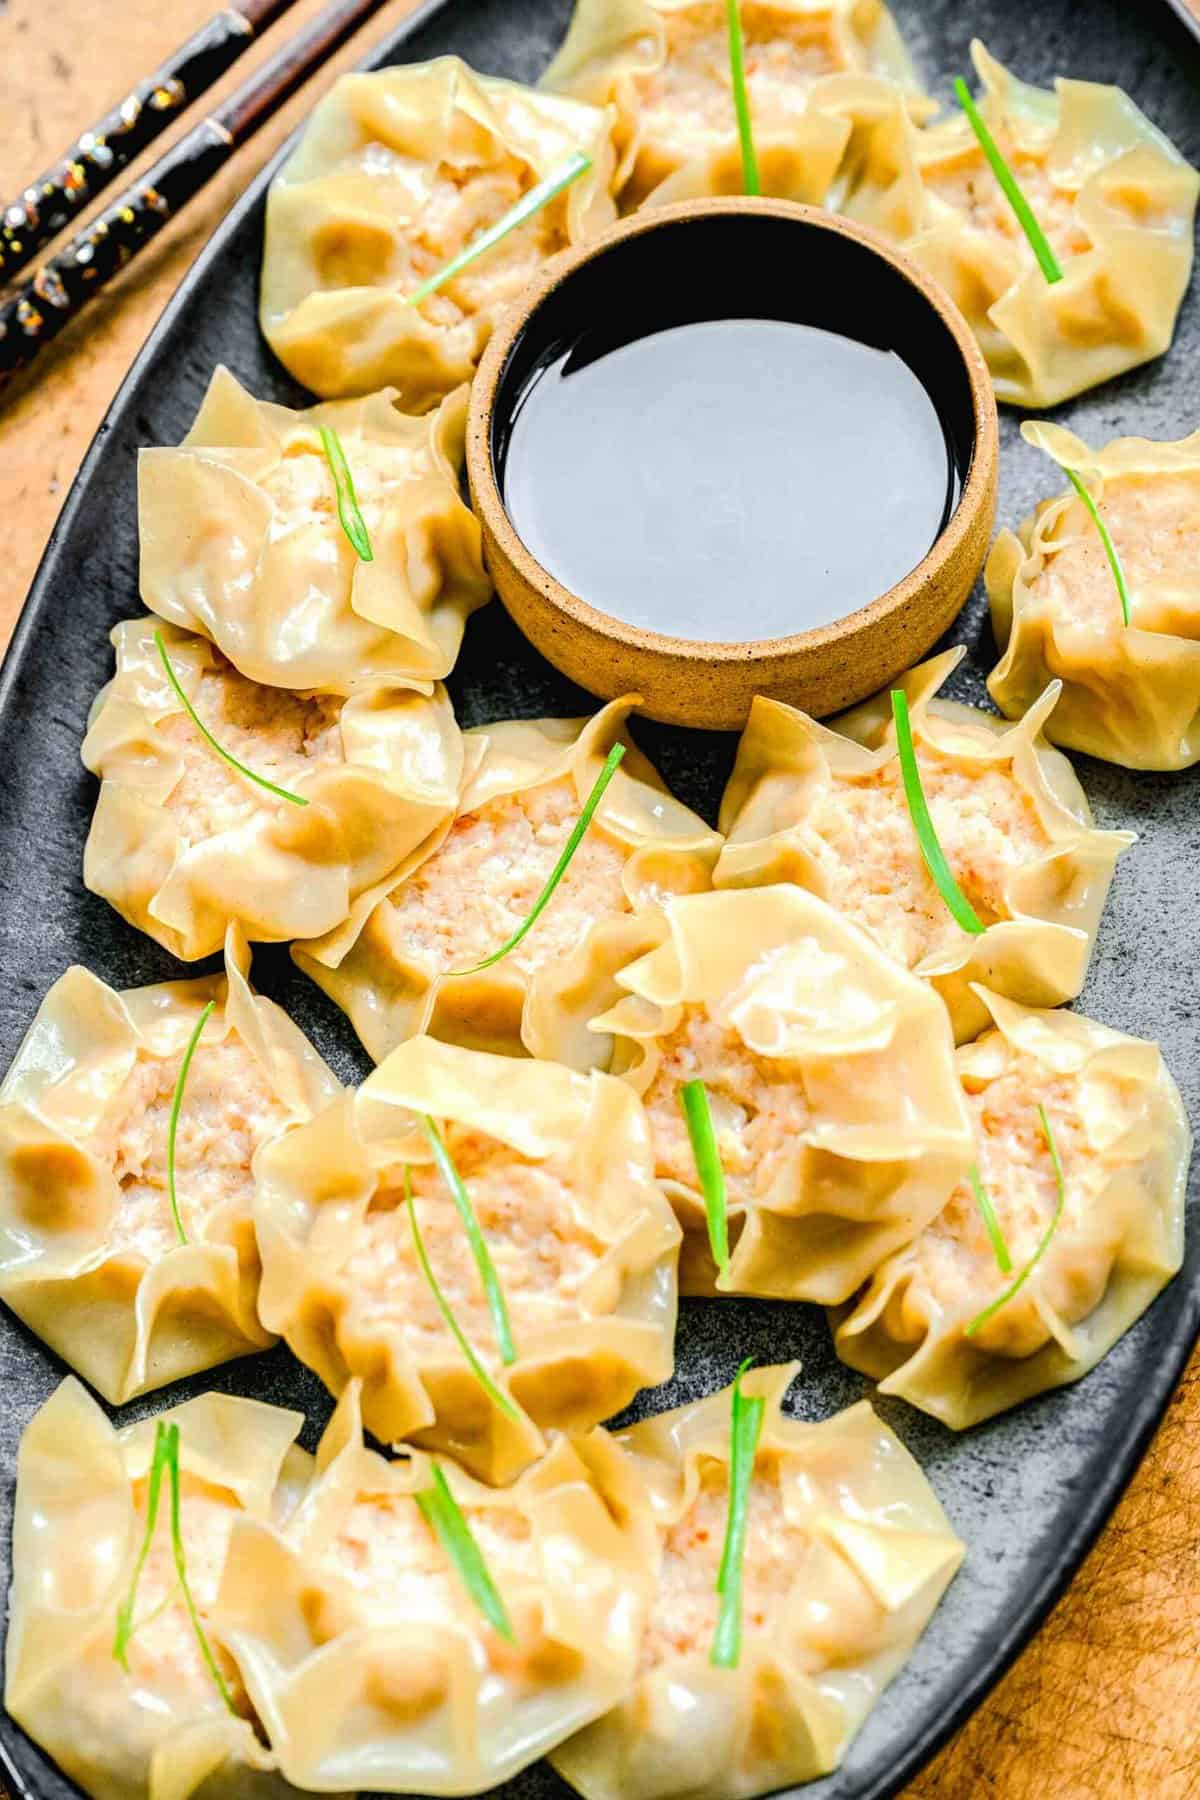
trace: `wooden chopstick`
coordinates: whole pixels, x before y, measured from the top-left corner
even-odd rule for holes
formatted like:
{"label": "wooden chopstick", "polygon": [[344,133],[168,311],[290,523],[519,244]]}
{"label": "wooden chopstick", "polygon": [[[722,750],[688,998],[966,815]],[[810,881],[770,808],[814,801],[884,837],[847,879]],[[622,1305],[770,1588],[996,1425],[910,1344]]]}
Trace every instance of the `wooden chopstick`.
{"label": "wooden chopstick", "polygon": [[217,82],[259,35],[294,4],[296,0],[239,0],[212,18],[89,130],[85,131],[52,167],[39,176],[0,212],[0,283],[7,282],[76,217],[177,117]]}
{"label": "wooden chopstick", "polygon": [[0,306],[0,390],[37,355],[136,254],[216,174],[238,148],[383,4],[383,0],[335,0],[229,99],[202,120],[68,244],[39,268],[35,276]]}

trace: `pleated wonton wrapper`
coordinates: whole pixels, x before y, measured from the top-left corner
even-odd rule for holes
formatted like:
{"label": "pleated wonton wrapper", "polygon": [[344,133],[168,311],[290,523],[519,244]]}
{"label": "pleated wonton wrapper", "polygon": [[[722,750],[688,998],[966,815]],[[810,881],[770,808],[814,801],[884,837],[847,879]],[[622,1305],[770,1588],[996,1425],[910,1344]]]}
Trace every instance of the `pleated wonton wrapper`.
{"label": "pleated wonton wrapper", "polygon": [[[82,967],[71,967],[48,992],[0,1089],[0,1299],[113,1404],[274,1342],[257,1317],[259,1262],[252,1217],[254,1156],[266,1142],[318,1114],[340,1091],[339,1082],[281,1008],[250,990],[245,943],[230,931],[224,975],[115,992]],[[187,1243],[178,1241],[168,1191],[168,1132],[172,1103],[189,1040],[208,1001],[215,1001],[190,1065],[179,1116],[175,1162],[179,1208]]]}
{"label": "pleated wonton wrapper", "polygon": [[321,1443],[313,1485],[282,1531],[254,1518],[239,1521],[230,1542],[217,1617],[286,1776],[306,1790],[357,1789],[441,1795],[475,1793],[504,1781],[619,1701],[631,1682],[650,1575],[636,1539],[618,1526],[590,1482],[587,1468],[565,1438],[508,1490],[487,1489],[449,1463],[443,1471],[505,1606],[515,1641],[507,1642],[484,1619],[419,1510],[415,1495],[430,1488],[431,1464],[423,1454],[390,1463],[363,1445],[355,1384],[347,1389]]}
{"label": "pleated wonton wrapper", "polygon": [[[467,617],[490,597],[477,522],[458,494],[464,455],[466,391],[462,389],[420,420],[398,411],[389,392],[300,412],[254,399],[224,367],[217,369],[193,426],[179,447],[142,449],[138,463],[142,599],[160,618],[211,639],[241,673],[256,683],[345,695],[369,687],[429,683],[448,675],[456,660]],[[331,427],[341,440],[373,558],[361,561],[341,525],[334,476],[319,433]]]}
{"label": "pleated wonton wrapper", "polygon": [[[686,1233],[680,1275],[683,1292],[734,1293],[832,1303],[849,1297],[878,1264],[939,1212],[970,1160],[970,1136],[955,1073],[949,1021],[941,1001],[822,901],[795,886],[672,899],[659,911],[598,926],[570,964],[538,980],[535,997],[543,1029],[568,1061],[589,1032],[610,1048],[610,1065],[643,1096],[653,1138],[656,1168]],[[709,1252],[703,1196],[679,1099],[679,1085],[694,1078],[705,1082],[727,1187],[732,1252],[728,1272],[718,1278]]]}
{"label": "pleated wonton wrapper", "polygon": [[[549,257],[596,234],[613,221],[611,119],[609,112],[474,72],[455,57],[343,76],[312,113],[299,144],[271,186],[267,207],[260,317],[263,332],[280,359],[308,388],[329,398],[395,385],[405,405],[417,411],[471,379],[497,316],[532,280]],[[541,181],[558,175],[577,152],[590,156],[594,165],[540,212],[416,307],[406,297],[443,268]]]}
{"label": "pleated wonton wrapper", "polygon": [[553,1753],[551,1762],[587,1800],[745,1800],[835,1769],[880,1694],[907,1660],[965,1552],[918,1465],[865,1401],[817,1424],[789,1418],[780,1405],[799,1365],[754,1370],[743,1378],[743,1391],[767,1401],[749,1498],[744,1565],[743,1641],[737,1668],[713,1667],[709,1657],[719,1604],[715,1583],[727,1522],[731,1411],[729,1390],[608,1436],[598,1431],[581,1447],[615,1515],[650,1522],[658,1539],[657,1582],[635,1686],[616,1709]]}
{"label": "pleated wonton wrapper", "polygon": [[[652,195],[655,203],[745,191],[729,67],[728,21],[722,0],[578,0],[566,40],[543,79],[543,86],[598,105],[616,107],[619,157],[616,181],[623,208],[630,210]],[[855,128],[883,117],[904,91],[907,105],[916,99],[916,74],[894,22],[881,0],[769,0],[744,0],[740,7],[747,83],[763,192],[820,205],[839,174]]]}
{"label": "pleated wonton wrapper", "polygon": [[[975,1131],[979,1173],[1008,1246],[1014,1272],[1001,1273],[970,1186],[962,1182],[942,1214],[915,1241],[882,1266],[855,1304],[834,1317],[836,1347],[844,1361],[881,1381],[881,1392],[897,1395],[960,1430],[1043,1391],[1076,1380],[1099,1362],[1179,1268],[1183,1253],[1184,1209],[1191,1136],[1180,1096],[1156,1046],[1068,1012],[1027,1009],[985,994],[996,1028],[959,1052],[960,1073]],[[1056,1212],[1057,1190],[1053,1162],[1037,1112],[1044,1106],[1064,1169],[1066,1206],[1044,1253],[1018,1293],[967,1337],[966,1331],[1029,1264]]]}
{"label": "pleated wonton wrapper", "polygon": [[722,807],[721,825],[728,838],[713,877],[717,887],[754,886],[787,880],[809,888],[868,931],[891,956],[933,986],[947,1003],[959,1042],[982,1030],[989,1017],[971,985],[977,981],[1026,1004],[1055,1005],[1075,997],[1082,988],[1117,858],[1134,840],[1132,833],[1095,829],[1088,801],[1066,758],[1045,744],[1041,734],[1056,705],[1057,684],[1048,687],[1014,726],[978,709],[933,697],[964,652],[952,649],[903,676],[919,770],[938,839],[963,892],[986,928],[981,934],[967,932],[956,922],[925,866],[904,791],[889,693],[883,693],[839,718],[837,731],[780,702],[756,698]]}
{"label": "pleated wonton wrapper", "polygon": [[1119,87],[1059,78],[1054,93],[1019,82],[975,41],[971,53],[983,88],[979,108],[1057,257],[1064,279],[1048,284],[966,118],[957,110],[940,123],[918,129],[901,103],[874,129],[857,168],[855,186],[843,208],[851,217],[889,232],[950,293],[981,342],[1000,401],[1031,407],[1049,407],[1166,351],[1192,267],[1194,218],[1200,177]]}
{"label": "pleated wonton wrapper", "polygon": [[[113,629],[118,671],[93,704],[82,752],[85,765],[103,781],[84,856],[85,884],[136,926],[185,961],[219,950],[229,923],[238,922],[253,941],[280,941],[321,935],[367,911],[424,842],[453,816],[462,774],[462,739],[449,701],[440,685],[430,694],[393,688],[340,697],[305,695],[249,682],[206,640],[142,618]],[[305,806],[277,797],[235,769],[204,740],[168,680],[154,641],[160,629],[174,670],[197,713],[220,746],[254,772],[303,798]]]}
{"label": "pleated wonton wrapper", "polygon": [[[666,893],[707,888],[721,838],[671,794],[624,729],[636,696],[613,702],[589,720],[507,721],[465,733],[467,776],[454,823],[432,839],[356,936],[356,923],[294,951],[295,960],[348,1015],[361,1041],[376,1061],[419,1031],[480,1049],[556,1055],[542,1043],[526,1002],[535,973],[573,950],[596,920],[652,903]],[[529,915],[610,752],[618,740],[627,752],[546,911],[520,945],[490,968],[464,974],[499,949]]]}
{"label": "pleated wonton wrapper", "polygon": [[247,1399],[209,1393],[162,1415],[179,1426],[180,1520],[189,1584],[238,1714],[229,1712],[205,1662],[178,1583],[169,1534],[169,1483],[164,1477],[153,1545],[137,1584],[137,1632],[128,1646],[128,1674],[113,1655],[119,1610],[128,1597],[145,1528],[146,1492],[156,1430],[154,1418],[115,1430],[79,1383],[69,1377],[27,1425],[18,1451],[12,1589],[7,1642],[5,1704],[12,1717],[95,1800],[184,1800],[201,1793],[209,1800],[281,1800],[295,1792],[275,1772],[275,1759],[259,1738],[239,1675],[209,1617],[231,1531],[239,1520],[281,1520],[299,1497],[312,1459],[293,1446],[303,1416]]}
{"label": "pleated wonton wrapper", "polygon": [[1172,443],[1124,437],[1095,452],[1062,427],[1038,423],[1023,426],[1025,439],[1088,483],[1116,549],[1129,592],[1131,623],[1126,627],[1112,568],[1091,515],[1073,490],[1041,503],[1017,534],[1000,532],[985,571],[994,631],[1004,653],[987,686],[1004,713],[1016,714],[1048,679],[1062,680],[1062,697],[1045,729],[1056,742],[1132,769],[1177,770],[1200,761],[1200,433]]}
{"label": "pleated wonton wrapper", "polygon": [[[256,1220],[264,1267],[260,1314],[336,1394],[361,1376],[365,1423],[385,1443],[407,1439],[451,1454],[485,1480],[509,1481],[544,1450],[543,1430],[591,1427],[672,1374],[679,1230],[655,1178],[648,1133],[640,1105],[624,1084],[603,1075],[582,1076],[556,1064],[487,1055],[419,1037],[398,1048],[359,1089],[259,1157]],[[486,1240],[510,1317],[515,1360],[502,1367],[493,1323],[452,1192],[436,1167],[421,1115],[436,1119]],[[472,1370],[437,1308],[419,1261],[405,1202],[407,1169],[423,1246],[456,1321],[495,1385],[490,1394]]]}

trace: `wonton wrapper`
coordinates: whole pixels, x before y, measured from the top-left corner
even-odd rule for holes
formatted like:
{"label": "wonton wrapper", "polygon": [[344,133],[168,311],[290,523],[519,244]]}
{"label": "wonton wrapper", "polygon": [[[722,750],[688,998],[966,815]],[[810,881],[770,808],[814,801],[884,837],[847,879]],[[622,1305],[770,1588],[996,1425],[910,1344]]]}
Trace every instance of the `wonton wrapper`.
{"label": "wonton wrapper", "polygon": [[[558,1065],[486,1055],[419,1037],[398,1048],[360,1088],[259,1157],[256,1220],[264,1270],[260,1314],[335,1394],[361,1376],[366,1424],[385,1443],[407,1439],[451,1454],[485,1480],[509,1481],[545,1449],[542,1430],[590,1427],[672,1373],[679,1230],[657,1182],[641,1106],[625,1085],[603,1075],[581,1076]],[[516,1361],[504,1369],[461,1221],[419,1123],[423,1112],[437,1118],[479,1215],[510,1311]],[[404,1166],[411,1167],[425,1250],[444,1290],[462,1289],[452,1308],[473,1349],[519,1414],[512,1420],[491,1401],[439,1316],[417,1260],[404,1205]],[[482,1138],[500,1154],[507,1217],[492,1225],[464,1157]],[[565,1297],[553,1259],[570,1269],[572,1247],[580,1259]],[[562,1195],[561,1212],[544,1195],[543,1183],[555,1183]],[[548,1287],[557,1302],[548,1316],[542,1302]],[[532,1211],[544,1203],[549,1224]]]}
{"label": "wonton wrapper", "polygon": [[[882,946],[935,988],[946,1002],[960,1043],[975,1035],[989,1019],[971,984],[979,982],[1026,1004],[1055,1005],[1075,997],[1082,988],[1117,858],[1135,839],[1131,833],[1095,829],[1088,801],[1066,758],[1047,746],[1040,735],[1054,711],[1057,686],[1049,687],[1014,726],[975,708],[933,697],[964,653],[955,649],[929,660],[903,678],[923,780],[941,845],[960,884],[988,928],[978,935],[959,927],[925,868],[900,779],[890,695],[884,692],[841,717],[837,732],[779,701],[756,698],[722,805],[721,825],[728,839],[714,874],[714,885],[733,888],[792,880],[818,894],[875,935]],[[933,774],[953,768],[966,784],[1005,775],[1005,790],[993,790],[983,810],[985,839],[959,837],[960,814],[938,795]],[[885,768],[892,771],[888,813],[863,817],[849,845],[866,891],[846,891],[834,877],[848,862],[844,843],[835,863],[826,838],[850,833],[849,799],[857,791],[878,793],[872,778]],[[890,854],[899,861],[871,880],[872,859]],[[1012,854],[1018,828],[1027,834],[1027,858]],[[883,820],[896,828],[889,845]],[[985,856],[994,866],[985,880]]]}
{"label": "wonton wrapper", "polygon": [[[624,726],[637,697],[625,697],[587,720],[507,721],[466,732],[467,777],[455,821],[429,841],[425,854],[413,858],[391,895],[379,902],[356,940],[353,925],[293,951],[297,964],[345,1011],[364,1046],[377,1062],[404,1040],[421,1032],[474,1048],[549,1057],[526,1006],[529,984],[538,969],[574,947],[596,917],[588,884],[599,885],[602,913],[639,908],[666,893],[707,889],[721,838],[669,793],[656,770],[629,739]],[[565,842],[615,742],[624,742],[627,750],[579,849],[543,915],[520,945],[497,964],[475,975],[448,977],[431,948],[414,945],[406,926],[406,882],[437,878],[439,856],[449,857],[479,811],[513,798],[524,804],[556,782],[571,788],[569,811],[553,841],[554,857]],[[514,907],[490,866],[458,871],[452,884],[473,937],[454,948],[450,968],[467,970],[502,945],[527,914],[553,864],[548,853],[531,892]],[[443,927],[450,915],[440,900],[433,908]]]}
{"label": "wonton wrapper", "polygon": [[[226,974],[115,992],[81,966],[69,969],[48,992],[0,1088],[0,1299],[113,1404],[273,1343],[256,1312],[260,1269],[250,1193],[207,1199],[225,1153],[236,1174],[233,1143],[244,1134],[247,1158],[263,1141],[318,1114],[342,1090],[314,1048],[277,1005],[249,989],[247,947],[232,930],[226,948]],[[217,1002],[195,1053],[181,1111],[177,1149],[178,1193],[188,1244],[176,1239],[166,1182],[166,1132],[177,1067],[207,1001]],[[235,1116],[212,1121],[203,1101],[206,1056],[237,1041],[251,1062],[260,1091],[245,1078],[228,1095]],[[152,1105],[161,1164],[138,1160],[137,1130]],[[149,1058],[164,1071],[149,1100],[124,1090]],[[207,1159],[209,1166],[189,1195],[188,1170]],[[133,1147],[123,1181],[123,1133]],[[138,1187],[158,1191],[139,1203]],[[197,1225],[201,1186],[207,1203]],[[200,1138],[189,1156],[189,1132]]]}
{"label": "wonton wrapper", "polygon": [[976,40],[971,51],[982,86],[979,108],[1053,248],[1064,278],[1048,284],[967,120],[958,110],[937,124],[918,129],[901,103],[875,128],[864,149],[844,211],[852,218],[889,232],[949,292],[981,342],[999,401],[1049,408],[1167,350],[1192,266],[1194,217],[1200,177],[1119,88],[1059,78],[1055,94],[1017,81]]}
{"label": "wonton wrapper", "polygon": [[1131,625],[1126,629],[1113,573],[1092,518],[1073,490],[1040,504],[1017,534],[1001,532],[985,568],[993,628],[1005,654],[987,682],[994,701],[1007,714],[1019,713],[1028,697],[1053,677],[1062,681],[1062,696],[1045,730],[1057,743],[1136,770],[1178,770],[1200,759],[1200,432],[1173,443],[1123,437],[1096,452],[1061,427],[1038,423],[1022,427],[1026,439],[1087,482],[1116,547],[1130,594]]}
{"label": "wonton wrapper", "polygon": [[[744,1635],[739,1666],[732,1670],[713,1667],[708,1657],[718,1609],[714,1580],[726,1522],[731,1403],[729,1390],[656,1417],[610,1437],[598,1431],[580,1447],[616,1516],[652,1523],[661,1546],[657,1608],[645,1637],[637,1684],[617,1708],[552,1754],[553,1766],[588,1800],[745,1800],[834,1770],[882,1691],[906,1662],[965,1552],[918,1465],[865,1401],[817,1424],[789,1418],[780,1405],[799,1365],[752,1370],[742,1388],[767,1400],[756,1462],[745,1563]],[[696,1557],[712,1570],[714,1581],[699,1587]],[[779,1499],[763,1517],[769,1491]],[[669,1563],[683,1564],[673,1584]]]}
{"label": "wonton wrapper", "polygon": [[[572,962],[538,978],[533,996],[541,1028],[564,1061],[575,1060],[586,1034],[604,1034],[612,1068],[645,1097],[660,1179],[684,1228],[681,1290],[831,1302],[847,1298],[880,1263],[938,1213],[970,1160],[970,1136],[955,1074],[948,1016],[938,996],[885,956],[866,935],[808,892],[782,886],[671,899],[663,909],[598,926]],[[673,1080],[656,1090],[664,1043],[690,1021],[730,1034],[718,1053],[683,1047],[678,1079],[705,1079],[727,1180],[731,1252],[728,1273],[718,1277],[709,1252],[704,1203]],[[757,1077],[768,1090],[772,1109],[755,1109],[737,1095]],[[743,1134],[773,1123],[773,1156]],[[794,1096],[795,1115],[781,1118],[789,1096]]]}
{"label": "wonton wrapper", "polygon": [[[346,695],[365,688],[432,682],[448,675],[456,660],[467,618],[492,592],[482,561],[479,525],[458,494],[464,454],[466,390],[447,398],[435,413],[420,419],[399,412],[388,393],[298,412],[253,398],[226,368],[219,367],[188,436],[178,448],[142,449],[138,461],[141,599],[161,618],[211,639],[242,674],[257,683]],[[374,558],[360,561],[339,520],[334,478],[319,435],[321,425],[333,428],[342,442]]]}
{"label": "wonton wrapper", "polygon": [[[609,190],[613,158],[611,113],[473,71],[455,57],[343,76],[312,113],[297,148],[271,185],[267,206],[260,320],[267,341],[296,377],[319,395],[336,398],[394,384],[406,408],[421,410],[471,378],[500,312],[525,289],[551,255],[597,235],[616,217]],[[405,296],[442,269],[540,181],[558,175],[576,152],[590,156],[594,165],[531,219],[415,308]]]}
{"label": "wonton wrapper", "polygon": [[[69,1377],[27,1425],[18,1450],[12,1592],[8,1632],[5,1703],[10,1714],[70,1777],[98,1800],[184,1800],[202,1792],[206,1800],[281,1800],[292,1793],[247,1716],[230,1715],[203,1660],[175,1578],[169,1539],[169,1482],[163,1479],[154,1547],[138,1585],[138,1629],[129,1646],[128,1675],[112,1655],[119,1608],[128,1595],[145,1524],[145,1489],[157,1427],[153,1417],[116,1431],[80,1384]],[[244,1692],[210,1618],[227,1532],[233,1520],[282,1518],[304,1483],[311,1458],[293,1446],[303,1416],[247,1399],[207,1393],[161,1415],[180,1426],[181,1522],[190,1586],[240,1711],[249,1714]],[[151,1616],[165,1599],[167,1612]]]}
{"label": "wonton wrapper", "polygon": [[[1100,1361],[1181,1266],[1191,1134],[1180,1096],[1156,1046],[1065,1011],[1035,1011],[983,993],[997,1028],[959,1052],[960,1072],[976,1128],[980,1175],[1008,1244],[1014,1273],[1001,1275],[972,1191],[963,1182],[940,1219],[878,1271],[854,1304],[831,1316],[838,1353],[847,1364],[881,1381],[880,1392],[898,1395],[955,1429],[963,1429],[1048,1389],[1077,1380]],[[1058,1186],[1036,1108],[1044,1104],[1064,1168],[1067,1206],[1040,1261],[1020,1292],[969,1339],[965,1328],[1028,1266],[1054,1214]]]}
{"label": "wonton wrapper", "polygon": [[[103,780],[83,860],[85,885],[183,961],[200,959],[220,947],[229,923],[238,922],[252,941],[281,941],[320,935],[367,913],[417,849],[452,817],[462,774],[462,739],[446,694],[382,688],[341,701],[248,683],[206,640],[142,618],[113,629],[118,671],[94,701],[82,750],[83,763]],[[168,682],[153,639],[160,628],[177,678],[218,742],[256,772],[308,799],[306,807],[275,797],[228,765],[202,738]],[[271,726],[302,739],[299,751],[274,742]],[[206,683],[220,703],[220,716],[204,713]],[[231,722],[230,710],[250,720]]]}
{"label": "wonton wrapper", "polygon": [[563,1438],[511,1489],[489,1490],[449,1463],[443,1469],[504,1601],[517,1641],[509,1645],[484,1621],[411,1498],[431,1485],[430,1459],[419,1453],[390,1463],[363,1445],[355,1383],[340,1402],[318,1450],[316,1478],[297,1511],[281,1531],[251,1518],[239,1521],[231,1540],[218,1607],[219,1622],[287,1777],[307,1790],[364,1789],[441,1795],[476,1793],[508,1778],[620,1700],[632,1677],[649,1576],[637,1544],[609,1515],[576,1451]]}
{"label": "wonton wrapper", "polygon": [[[619,163],[614,179],[623,209],[631,210],[650,197],[654,204],[744,192],[743,168],[729,73],[728,22],[722,0],[578,0],[567,37],[541,85],[596,105],[616,107]],[[741,9],[748,89],[764,194],[822,205],[845,163],[853,133],[885,117],[899,100],[923,117],[933,104],[917,100],[915,71],[892,18],[882,0],[769,0],[744,0]]]}

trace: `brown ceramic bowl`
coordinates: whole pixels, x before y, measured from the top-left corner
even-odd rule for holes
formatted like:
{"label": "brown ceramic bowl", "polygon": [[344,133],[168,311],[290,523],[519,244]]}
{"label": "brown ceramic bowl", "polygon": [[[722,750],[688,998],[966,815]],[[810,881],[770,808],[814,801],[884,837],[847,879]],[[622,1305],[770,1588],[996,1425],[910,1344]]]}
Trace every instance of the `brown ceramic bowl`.
{"label": "brown ceramic bowl", "polygon": [[[490,572],[506,607],[534,646],[571,679],[603,699],[637,691],[652,719],[708,729],[739,729],[756,693],[778,698],[823,717],[869,696],[920,659],[954,620],[972,590],[988,548],[994,519],[998,468],[998,429],[993,387],[982,355],[962,316],[942,290],[884,237],[835,216],[787,201],[711,199],[644,211],[554,262],[501,322],[485,354],[473,388],[467,442],[469,479]],[[719,272],[728,293],[748,292],[756,256],[769,284],[790,283],[789,293],[820,295],[827,314],[837,315],[837,294],[874,295],[903,325],[893,346],[909,361],[937,406],[963,478],[958,504],[927,556],[898,583],[838,621],[787,636],[736,642],[689,641],[624,623],[563,586],[527,549],[506,512],[501,490],[503,445],[529,371],[568,331],[573,318],[583,323],[602,306],[619,305],[640,273],[668,283],[700,250],[699,265]],[[871,530],[871,495],[863,493],[862,530]]]}

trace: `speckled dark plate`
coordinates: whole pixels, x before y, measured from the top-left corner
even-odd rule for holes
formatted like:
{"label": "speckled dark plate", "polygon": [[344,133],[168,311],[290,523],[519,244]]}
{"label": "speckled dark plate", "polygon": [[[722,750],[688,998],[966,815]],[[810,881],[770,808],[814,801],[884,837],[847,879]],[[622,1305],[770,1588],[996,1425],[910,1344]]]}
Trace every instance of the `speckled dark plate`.
{"label": "speckled dark plate", "polygon": [[[175,443],[189,427],[215,363],[224,360],[257,395],[293,403],[301,397],[261,342],[255,322],[264,184],[260,179],[214,238],[147,345],[91,449],[57,527],[0,678],[0,1067],[6,1066],[47,987],[75,960],[120,988],[179,975],[179,966],[81,887],[81,855],[96,788],[77,758],[89,701],[110,672],[109,628],[138,610],[134,461],[138,445]],[[1185,1268],[1135,1328],[1087,1379],[960,1437],[896,1403],[881,1409],[922,1463],[969,1548],[967,1561],[907,1668],[885,1695],[837,1774],[802,1791],[811,1800],[878,1800],[895,1793],[973,1708],[1031,1634],[1079,1564],[1144,1450],[1200,1326],[1200,1235],[1193,1215]],[[1196,1118],[1200,1068],[1196,1037],[1194,874],[1200,863],[1200,775],[1138,776],[1077,759],[1102,825],[1135,827],[1143,841],[1122,861],[1082,1007],[1104,1022],[1159,1039]],[[1194,163],[1200,163],[1200,52],[1167,8],[1105,0],[894,0],[895,10],[932,91],[946,94],[976,32],[1026,79],[1045,83],[1058,71],[1122,84]],[[867,1392],[867,1384],[836,1363],[817,1308],[740,1301],[683,1305],[676,1381],[642,1400],[637,1412],[654,1411],[725,1384],[742,1356],[804,1362],[792,1403],[803,1417],[824,1417]],[[562,36],[571,0],[433,0],[397,33],[379,60],[407,61],[455,51],[484,71],[532,81]],[[495,603],[473,619],[451,689],[463,723],[589,710],[591,701],[539,660]],[[1193,291],[1170,355],[1059,410],[1090,441],[1125,432],[1172,438],[1193,430],[1200,316]],[[64,1374],[63,1366],[12,1318],[0,1317],[0,1542],[7,1560],[17,1442],[26,1423]],[[223,1368],[126,1410],[129,1418],[209,1385],[305,1409],[312,1444],[330,1408],[317,1383],[282,1350]],[[256,983],[288,1008],[345,1078],[366,1073],[347,1024],[277,949],[256,954]],[[713,817],[734,740],[640,726],[638,734],[680,796]],[[1014,524],[1055,481],[1055,471],[1018,439],[1016,418],[1004,413],[1000,521]],[[7,1718],[0,1719],[0,1761],[19,1800],[66,1800],[78,1792]],[[950,691],[977,702],[996,653],[978,593],[951,636],[971,650]],[[505,1800],[559,1800],[569,1791],[543,1764],[505,1788]]]}

